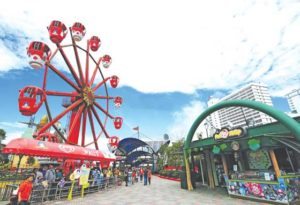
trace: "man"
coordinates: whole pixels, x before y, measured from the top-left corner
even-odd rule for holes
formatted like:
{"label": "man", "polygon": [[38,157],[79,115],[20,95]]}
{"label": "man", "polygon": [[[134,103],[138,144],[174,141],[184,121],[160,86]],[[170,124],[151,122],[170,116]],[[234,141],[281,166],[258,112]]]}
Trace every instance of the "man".
{"label": "man", "polygon": [[33,184],[33,179],[34,179],[33,175],[30,175],[21,183],[18,192],[18,203],[21,205],[29,205],[29,201],[32,190]]}
{"label": "man", "polygon": [[144,185],[147,185],[148,177],[148,171],[145,167],[144,174]]}
{"label": "man", "polygon": [[151,184],[151,177],[152,175],[151,170],[152,169],[148,168],[148,182],[150,186]]}
{"label": "man", "polygon": [[49,188],[48,196],[49,200],[55,199],[54,198],[56,186],[55,182],[54,184],[56,178],[55,173],[55,171],[53,165],[50,165],[48,170],[46,172],[45,179],[47,180],[48,184],[48,190]]}
{"label": "man", "polygon": [[142,184],[143,179],[142,181],[143,178],[143,175],[144,173],[142,168],[140,168],[140,174],[139,172],[140,176],[140,181]]}

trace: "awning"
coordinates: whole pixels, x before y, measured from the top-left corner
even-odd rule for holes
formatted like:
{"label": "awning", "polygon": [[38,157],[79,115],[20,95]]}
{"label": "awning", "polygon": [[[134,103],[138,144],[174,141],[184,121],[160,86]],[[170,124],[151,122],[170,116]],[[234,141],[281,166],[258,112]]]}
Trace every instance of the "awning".
{"label": "awning", "polygon": [[123,139],[119,142],[118,149],[125,153],[126,155],[135,149],[140,147],[144,147],[149,146],[148,144],[143,141],[136,138],[126,138],[124,139]]}
{"label": "awning", "polygon": [[296,140],[294,138],[280,137],[272,137],[273,140],[276,141],[297,152],[300,154],[300,143]]}
{"label": "awning", "polygon": [[148,152],[142,151],[133,151],[135,152],[131,152],[127,157],[126,160],[129,164],[130,163],[137,159],[138,157],[143,156],[151,156],[152,158],[152,154]]}
{"label": "awning", "polygon": [[91,149],[78,146],[49,142],[36,140],[32,139],[18,138],[10,141],[2,151],[3,153],[20,155],[35,156],[55,158],[72,159],[82,160],[97,161],[115,161],[115,156],[110,153],[105,153],[98,150]]}

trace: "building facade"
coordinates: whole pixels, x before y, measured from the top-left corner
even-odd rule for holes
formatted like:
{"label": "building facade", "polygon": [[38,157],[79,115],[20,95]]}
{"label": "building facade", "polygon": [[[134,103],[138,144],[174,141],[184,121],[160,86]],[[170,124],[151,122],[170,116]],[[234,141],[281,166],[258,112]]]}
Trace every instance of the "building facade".
{"label": "building facade", "polygon": [[[217,128],[228,127],[251,126],[255,126],[270,123],[275,121],[274,119],[263,113],[249,108],[239,107],[232,107],[228,108],[224,108],[212,114],[209,119],[210,119],[212,124]],[[258,83],[252,83],[226,96],[219,100],[218,102],[229,100],[242,99],[247,99],[256,101],[261,102],[270,106],[273,106],[272,100],[270,95],[268,91],[268,87],[266,85]],[[207,105],[210,106],[218,101],[214,100]],[[219,123],[220,126],[215,126]]]}
{"label": "building facade", "polygon": [[294,90],[286,95],[286,98],[287,96],[289,106],[292,113],[300,113],[300,89],[296,89],[298,90]]}
{"label": "building facade", "polygon": [[[209,121],[211,126],[218,129],[221,129],[221,125],[219,112],[215,112],[211,114],[208,118]],[[217,104],[220,100],[221,99],[211,97],[208,101],[207,103],[208,107],[210,107],[215,104]]]}

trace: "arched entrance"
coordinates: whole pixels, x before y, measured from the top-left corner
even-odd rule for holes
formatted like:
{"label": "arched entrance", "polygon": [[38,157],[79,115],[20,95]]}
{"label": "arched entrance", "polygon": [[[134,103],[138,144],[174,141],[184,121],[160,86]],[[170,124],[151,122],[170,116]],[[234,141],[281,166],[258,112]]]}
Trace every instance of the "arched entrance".
{"label": "arched entrance", "polygon": [[239,107],[245,107],[254,109],[262,112],[272,117],[287,128],[292,134],[296,139],[296,140],[300,142],[300,128],[299,123],[284,113],[272,107],[262,103],[254,101],[248,100],[233,100],[221,102],[215,105],[210,107],[201,114],[199,116],[194,122],[189,131],[184,146],[184,155],[186,170],[188,190],[192,190],[191,178],[190,169],[188,161],[189,157],[189,154],[191,150],[191,145],[192,139],[198,127],[204,119],[212,113],[223,108],[238,106]]}

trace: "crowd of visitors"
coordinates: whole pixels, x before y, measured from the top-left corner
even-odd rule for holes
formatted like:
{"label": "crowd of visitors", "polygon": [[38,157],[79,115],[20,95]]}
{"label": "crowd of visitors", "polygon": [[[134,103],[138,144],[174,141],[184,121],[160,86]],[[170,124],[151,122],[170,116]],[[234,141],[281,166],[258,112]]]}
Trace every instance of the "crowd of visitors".
{"label": "crowd of visitors", "polygon": [[[58,168],[54,168],[53,164],[48,166],[44,166],[41,168],[33,170],[33,174],[29,176],[21,183],[15,196],[12,197],[10,204],[19,204],[24,205],[29,204],[30,197],[34,186],[34,193],[39,196],[43,195],[44,190],[48,189],[48,198],[42,200],[53,200],[54,198],[57,187],[62,188],[65,186],[66,182],[70,180],[70,175],[73,170],[70,170],[69,174],[64,173],[62,169]],[[90,168],[89,178],[90,186],[100,186],[100,184],[102,188],[107,188],[113,182],[118,184],[115,185],[121,185],[122,181],[118,179],[122,178],[125,182],[125,186],[132,185],[139,182],[145,185],[151,185],[151,170],[149,167],[145,168],[127,168],[122,171],[118,168],[114,168],[102,169],[98,166]]]}
{"label": "crowd of visitors", "polygon": [[133,168],[125,169],[124,172],[124,176],[125,186],[133,185],[133,184],[138,182],[139,180],[141,184],[144,180],[144,185],[148,185],[147,184],[151,185],[151,179],[152,173],[150,168],[148,167],[146,168]]}

